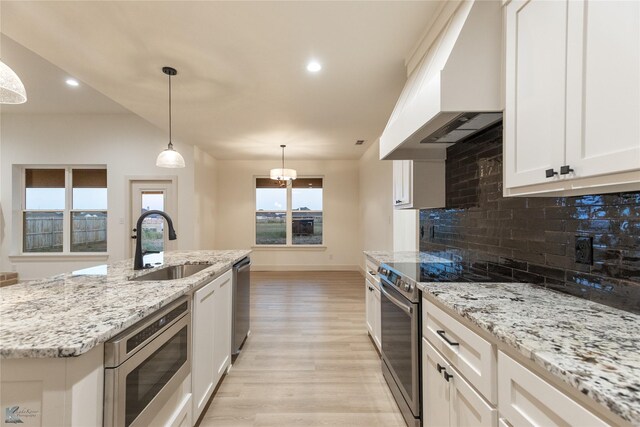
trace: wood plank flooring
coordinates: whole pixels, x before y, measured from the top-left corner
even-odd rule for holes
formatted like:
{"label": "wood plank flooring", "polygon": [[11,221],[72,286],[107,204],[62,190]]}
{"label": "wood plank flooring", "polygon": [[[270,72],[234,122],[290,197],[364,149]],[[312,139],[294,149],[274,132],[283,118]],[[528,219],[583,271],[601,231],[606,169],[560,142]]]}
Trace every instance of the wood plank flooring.
{"label": "wood plank flooring", "polygon": [[381,373],[379,356],[366,333],[365,315],[364,279],[358,272],[252,272],[251,299],[251,333],[230,372],[223,381],[201,422],[200,427],[225,426],[347,426],[351,427],[362,426],[406,427],[402,417]]}

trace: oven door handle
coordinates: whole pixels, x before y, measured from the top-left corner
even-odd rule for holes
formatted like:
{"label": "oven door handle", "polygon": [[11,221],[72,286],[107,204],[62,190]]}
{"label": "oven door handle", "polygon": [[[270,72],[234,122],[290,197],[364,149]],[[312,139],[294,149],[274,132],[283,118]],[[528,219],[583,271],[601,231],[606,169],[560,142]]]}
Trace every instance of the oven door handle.
{"label": "oven door handle", "polygon": [[395,298],[391,296],[388,292],[384,290],[384,286],[381,286],[380,289],[382,293],[383,294],[393,303],[408,314],[411,315],[413,311],[413,308],[402,303],[402,302]]}

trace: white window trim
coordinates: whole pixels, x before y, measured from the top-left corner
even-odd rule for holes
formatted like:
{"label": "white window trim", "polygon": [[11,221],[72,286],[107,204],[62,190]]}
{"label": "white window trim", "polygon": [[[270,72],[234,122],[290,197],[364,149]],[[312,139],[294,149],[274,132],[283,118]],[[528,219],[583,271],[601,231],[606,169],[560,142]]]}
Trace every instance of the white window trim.
{"label": "white window trim", "polygon": [[[104,260],[108,259],[108,250],[103,252],[71,252],[70,232],[71,226],[71,214],[74,212],[107,212],[107,222],[108,220],[108,207],[104,210],[78,209],[72,209],[72,194],[73,190],[72,177],[72,169],[107,169],[106,165],[36,165],[20,165],[20,180],[18,190],[20,193],[20,208],[19,206],[20,217],[17,222],[20,226],[17,234],[19,249],[18,253],[10,256],[10,260],[52,260],[66,260],[70,261],[77,260]],[[65,169],[65,206],[64,210],[26,210],[26,169]],[[37,211],[50,212],[63,212],[63,252],[24,252],[24,218],[25,212],[39,212]],[[108,238],[108,225],[107,228],[107,249],[109,245]]]}
{"label": "white window trim", "polygon": [[[326,227],[324,205],[325,207],[324,199],[325,179],[324,175],[313,175],[297,176],[302,179],[313,178],[322,179],[322,204],[323,210],[301,211],[292,211],[292,182],[288,181],[286,186],[287,192],[287,210],[267,210],[259,212],[272,213],[286,213],[285,227],[286,235],[286,244],[281,245],[273,244],[258,244],[256,241],[257,234],[256,223],[256,213],[258,212],[256,202],[257,178],[269,178],[268,176],[262,175],[253,175],[253,181],[254,195],[253,199],[254,203],[253,224],[253,242],[252,249],[261,250],[294,250],[298,249],[303,250],[319,250],[323,251],[327,249],[325,242],[325,231]],[[317,245],[301,244],[292,244],[293,235],[292,224],[293,212],[318,213],[322,213],[323,216],[322,243]]]}

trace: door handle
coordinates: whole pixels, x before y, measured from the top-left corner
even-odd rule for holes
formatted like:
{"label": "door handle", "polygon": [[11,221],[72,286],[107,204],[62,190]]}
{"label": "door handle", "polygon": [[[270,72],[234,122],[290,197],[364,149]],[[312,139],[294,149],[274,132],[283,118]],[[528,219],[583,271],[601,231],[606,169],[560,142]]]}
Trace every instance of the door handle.
{"label": "door handle", "polygon": [[452,376],[454,375],[447,373],[446,369],[443,374],[444,379],[445,379],[448,383],[450,379],[454,377]]}
{"label": "door handle", "polygon": [[390,301],[399,308],[401,309],[408,314],[411,315],[413,311],[413,308],[407,306],[400,301],[396,299],[393,297],[381,287],[380,289],[382,294]]}
{"label": "door handle", "polygon": [[445,368],[439,364],[438,365],[437,363],[436,368],[439,373],[442,373],[443,370],[445,370]]}
{"label": "door handle", "polygon": [[561,166],[560,170],[560,174],[562,175],[566,175],[570,173],[574,172],[574,169],[570,168],[570,166],[568,165],[563,165],[565,166]]}
{"label": "door handle", "polygon": [[445,331],[443,330],[436,330],[437,334],[451,346],[459,346],[459,343],[451,341],[445,335]]}
{"label": "door handle", "polygon": [[547,178],[551,178],[557,175],[558,175],[558,171],[557,173],[553,168],[545,170],[546,179]]}

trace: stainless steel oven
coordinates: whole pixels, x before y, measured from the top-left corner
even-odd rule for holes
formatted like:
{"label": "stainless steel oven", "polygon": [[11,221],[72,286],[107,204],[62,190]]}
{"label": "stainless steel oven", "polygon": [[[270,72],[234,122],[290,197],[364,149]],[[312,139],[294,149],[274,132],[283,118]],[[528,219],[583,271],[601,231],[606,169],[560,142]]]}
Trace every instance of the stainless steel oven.
{"label": "stainless steel oven", "polygon": [[125,426],[146,426],[166,403],[168,398],[174,393],[191,371],[191,308],[189,298],[183,297],[152,315],[105,343],[105,372],[104,427]]}
{"label": "stainless steel oven", "polygon": [[412,427],[421,425],[420,350],[420,320],[421,316],[420,303],[420,294],[415,285],[405,280],[396,273],[382,265],[379,271],[381,290],[381,318],[382,366],[383,374],[408,426]]}

